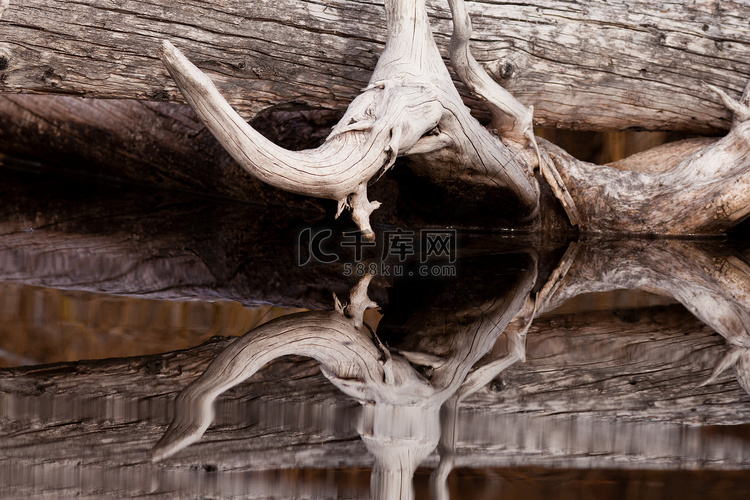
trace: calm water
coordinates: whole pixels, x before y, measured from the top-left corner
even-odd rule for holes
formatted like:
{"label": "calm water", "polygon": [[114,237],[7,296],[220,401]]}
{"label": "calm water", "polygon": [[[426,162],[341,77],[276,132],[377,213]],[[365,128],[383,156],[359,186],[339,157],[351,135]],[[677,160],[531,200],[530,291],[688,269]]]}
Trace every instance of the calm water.
{"label": "calm water", "polygon": [[0,169],[0,421],[0,497],[134,497],[174,498],[591,499],[747,498],[750,493],[750,247],[738,235],[714,240],[615,240],[454,231],[449,228],[379,228],[376,246],[357,239],[343,220],[333,227],[324,215],[293,212],[136,188],[90,183]]}

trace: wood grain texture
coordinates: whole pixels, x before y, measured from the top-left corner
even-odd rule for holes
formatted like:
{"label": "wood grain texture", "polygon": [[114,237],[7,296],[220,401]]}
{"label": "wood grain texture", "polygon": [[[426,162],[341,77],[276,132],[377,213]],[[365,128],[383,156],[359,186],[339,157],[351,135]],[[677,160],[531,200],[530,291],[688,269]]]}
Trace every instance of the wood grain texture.
{"label": "wood grain texture", "polygon": [[632,156],[625,161],[607,165],[597,165],[577,160],[557,146],[543,140],[539,143],[546,159],[543,173],[565,208],[571,222],[584,231],[595,233],[627,233],[681,235],[692,234],[721,234],[741,222],[750,214],[750,198],[748,194],[748,148],[750,144],[750,84],[738,100],[718,90],[723,101],[734,113],[733,125],[728,134],[715,142],[708,144],[701,140],[690,140],[666,144]]}
{"label": "wood grain texture", "polygon": [[[432,154],[453,159],[461,176],[480,175],[490,177],[489,183],[506,191],[520,209],[519,218],[526,219],[536,216],[539,206],[539,188],[528,165],[517,160],[515,152],[497,140],[469,113],[455,87],[434,40],[424,0],[388,0],[385,4],[387,32],[386,44],[366,88],[351,102],[341,120],[319,148],[293,152],[280,148],[253,129],[227,102],[208,75],[199,69],[171,42],[163,41],[159,56],[185,98],[204,124],[242,167],[263,181],[287,191],[337,201],[336,217],[348,208],[354,222],[368,240],[373,241],[374,233],[370,224],[370,214],[382,204],[368,199],[367,185],[392,168],[398,156],[421,155],[434,170],[445,170]],[[534,142],[531,112],[497,84],[476,86],[472,74],[480,74],[491,83],[491,79],[470,55],[474,71],[459,71],[461,80],[492,104],[494,125],[521,149]],[[468,16],[452,4],[455,25],[466,24],[463,39],[467,40],[470,34]],[[467,54],[465,42],[462,48],[453,46],[450,51]],[[463,58],[453,57],[454,66],[461,69]],[[491,100],[480,88],[493,93]]]}
{"label": "wood grain texture", "polygon": [[[49,0],[12,1],[0,20],[0,90],[148,100],[178,100],[182,99],[157,58],[160,39],[175,41],[199,67],[209,72],[219,89],[247,120],[270,106],[343,109],[366,84],[384,45],[386,34],[382,3],[350,0],[277,2],[233,0],[210,2],[198,0],[108,2],[104,0],[84,0],[62,4]],[[476,59],[522,103],[534,106],[536,123],[543,126],[603,130],[635,128],[713,133],[729,128],[730,116],[716,97],[706,95],[700,82],[712,83],[735,94],[750,77],[750,35],[746,26],[750,5],[740,1],[685,1],[671,2],[582,0],[574,3],[557,0],[539,0],[533,3],[486,0],[467,4],[474,28],[472,51]],[[431,1],[428,9],[439,46],[446,57],[451,29],[449,8],[445,2]]]}

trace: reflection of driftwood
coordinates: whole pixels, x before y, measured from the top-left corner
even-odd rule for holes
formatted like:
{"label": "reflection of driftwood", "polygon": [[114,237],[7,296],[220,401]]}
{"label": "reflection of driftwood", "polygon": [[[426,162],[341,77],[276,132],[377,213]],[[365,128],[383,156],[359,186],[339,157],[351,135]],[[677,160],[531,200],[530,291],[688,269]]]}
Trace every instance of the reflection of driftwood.
{"label": "reflection of driftwood", "polygon": [[718,364],[715,376],[734,364],[740,384],[750,392],[750,295],[750,266],[742,256],[715,242],[675,240],[670,239],[613,241],[595,239],[572,244],[565,260],[566,271],[558,282],[544,310],[548,310],[581,293],[606,291],[618,289],[642,289],[674,297],[696,316],[724,337],[732,348],[726,358]]}
{"label": "reflection of driftwood", "polygon": [[526,363],[513,365],[491,385],[468,400],[466,405],[478,408],[487,403],[508,412],[527,411],[541,415],[566,415],[637,422],[656,421],[687,424],[732,425],[746,423],[746,411],[737,411],[750,402],[750,398],[729,373],[723,376],[716,385],[699,387],[725,352],[725,341],[710,328],[686,312],[680,305],[653,308],[558,316],[553,313],[536,318],[528,335]]}
{"label": "reflection of driftwood", "polygon": [[[330,0],[324,4],[302,0],[269,3],[226,0],[219,5],[201,0],[182,0],[177,4],[131,0],[114,8],[110,2],[91,0],[64,4],[51,0],[11,1],[0,22],[3,37],[0,49],[3,92],[40,92],[97,97],[159,100],[180,98],[155,56],[161,37],[178,38],[215,77],[220,90],[248,119],[261,110],[278,104],[344,109],[366,83],[386,38],[382,3],[352,3],[348,0]],[[534,106],[539,125],[551,127],[617,129],[632,127],[711,132],[726,128],[728,115],[717,100],[706,99],[700,88],[703,81],[738,90],[750,76],[746,24],[748,5],[742,2],[680,4],[680,9],[662,9],[659,4],[645,0],[587,0],[573,4],[548,0],[512,4],[485,0],[472,3],[476,36],[473,52],[482,65],[525,103]],[[430,1],[429,9],[440,48],[446,52],[451,28],[447,3]]]}
{"label": "reflection of driftwood", "polygon": [[582,293],[626,289],[640,289],[673,296],[700,319],[720,333],[733,345],[750,346],[750,337],[747,332],[750,325],[750,267],[741,256],[720,243],[707,240],[688,241],[679,239],[641,239],[621,240],[591,239],[572,244],[568,259],[568,268],[542,312],[549,311],[566,300]]}
{"label": "reflection of driftwood", "polygon": [[37,176],[6,174],[4,178],[0,250],[0,279],[41,286],[167,299],[235,300],[247,304],[268,303],[296,307],[328,307],[332,304],[329,290],[345,292],[350,286],[338,265],[299,267],[297,260],[297,231],[319,218],[319,214],[285,213],[250,205],[246,206],[196,198],[175,193],[146,191],[134,188],[80,183],[59,178],[44,180]]}
{"label": "reflection of driftwood", "polygon": [[[467,387],[466,391],[474,391],[480,385],[470,373],[473,366],[487,354],[513,318],[522,311],[527,325],[533,315],[528,307],[521,311],[536,278],[535,262],[522,272],[503,298],[469,309],[479,316],[475,321],[468,320],[466,312],[457,332],[446,328],[453,338],[449,351],[438,357],[421,351],[406,351],[385,347],[374,333],[368,335],[362,327],[362,314],[366,308],[376,306],[366,295],[371,276],[366,276],[351,292],[349,304],[344,308],[338,303],[335,311],[302,313],[278,319],[250,332],[232,344],[211,363],[204,373],[181,392],[175,403],[175,415],[167,431],[154,448],[154,459],[159,460],[172,455],[199,439],[215,418],[214,401],[222,393],[247,379],[269,362],[281,356],[295,354],[313,358],[320,362],[322,371],[336,387],[362,404],[363,411],[358,430],[375,461],[372,474],[371,487],[375,499],[414,498],[412,477],[417,467],[434,450],[440,436],[439,411],[444,402]],[[510,352],[510,361],[497,368],[494,375],[519,359],[516,352]],[[416,323],[420,331],[432,330],[430,325]],[[452,320],[457,312],[447,311]]]}
{"label": "reflection of driftwood", "polygon": [[[746,442],[732,435],[732,427],[713,427],[746,423],[749,398],[729,374],[712,386],[698,387],[724,349],[724,341],[678,306],[662,309],[539,318],[531,327],[526,363],[513,365],[491,385],[468,399],[459,414],[456,464],[460,467],[536,465],[649,468],[730,468],[750,466]],[[370,467],[372,463],[353,424],[357,405],[326,381],[313,361],[276,360],[249,382],[224,394],[217,403],[219,420],[201,441],[164,464],[153,464],[145,459],[169,420],[172,396],[201,372],[229,342],[223,339],[189,351],[142,358],[73,363],[0,371],[0,428],[2,432],[0,471],[14,471],[12,464],[22,463],[39,473],[33,478],[19,474],[5,484],[24,486],[47,484],[93,493],[107,476],[106,487],[138,492],[143,484],[166,496],[178,477],[183,488],[202,488],[209,474],[221,485],[229,484],[231,473],[272,468]],[[269,494],[263,483],[242,485],[257,494]],[[434,454],[423,465],[437,465]]]}

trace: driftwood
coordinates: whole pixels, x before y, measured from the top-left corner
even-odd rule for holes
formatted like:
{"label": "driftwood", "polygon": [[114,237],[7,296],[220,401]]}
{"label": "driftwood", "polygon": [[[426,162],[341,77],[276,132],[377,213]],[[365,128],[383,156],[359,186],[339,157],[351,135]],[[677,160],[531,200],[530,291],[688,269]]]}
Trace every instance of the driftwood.
{"label": "driftwood", "polygon": [[[162,46],[162,60],[193,108],[240,165],[263,181],[287,191],[338,201],[337,214],[350,207],[353,219],[368,239],[374,238],[369,216],[381,203],[368,200],[367,185],[393,166],[397,156],[405,156],[414,173],[439,185],[477,183],[495,187],[499,208],[521,223],[535,219],[540,210],[540,189],[533,173],[537,166],[564,208],[572,224],[586,231],[682,234],[723,232],[747,216],[744,180],[746,166],[748,108],[745,96],[738,101],[713,86],[722,102],[734,113],[735,121],[727,137],[709,145],[702,141],[663,147],[612,166],[596,167],[579,162],[547,143],[541,152],[532,132],[533,107],[526,107],[498,85],[474,58],[469,48],[472,27],[463,0],[450,2],[453,29],[450,50],[451,64],[462,83],[480,99],[490,115],[490,126],[501,138],[494,137],[468,114],[443,63],[430,28],[425,5],[393,0],[386,5],[387,40],[367,87],[352,103],[324,144],[317,149],[293,152],[275,146],[250,126],[231,107],[211,81],[167,41]],[[653,164],[664,164],[664,170],[654,174]]]}
{"label": "driftwood", "polygon": [[[381,176],[394,165],[397,156],[410,155],[422,164],[421,170],[429,169],[431,177],[457,178],[479,176],[506,191],[521,220],[536,215],[539,208],[539,188],[529,167],[515,158],[516,154],[497,140],[471,116],[461,100],[434,42],[424,2],[390,1],[386,6],[388,33],[386,44],[366,88],[350,105],[323,145],[314,150],[290,152],[265,139],[235,112],[207,76],[185,58],[168,40],[162,45],[161,58],[191,107],[240,165],[261,180],[287,191],[338,201],[337,217],[346,207],[351,210],[352,218],[367,239],[374,240],[369,217],[381,203],[368,201],[367,184]],[[484,73],[467,50],[468,38],[471,32],[468,16],[461,1],[451,5],[455,24],[452,63],[466,84],[487,101],[492,117],[492,126],[519,149],[535,144],[532,123],[532,111],[518,102]]]}
{"label": "driftwood", "polygon": [[[66,169],[112,179],[123,178],[138,182],[296,208],[323,210],[314,200],[272,189],[243,172],[197,122],[193,114],[176,105],[117,101],[96,101],[36,96],[7,96],[0,103],[0,113],[8,124],[1,135],[6,153],[40,156],[64,164]],[[663,146],[607,167],[600,167],[575,160],[560,149],[541,140],[542,148],[554,153],[545,157],[565,176],[566,182],[551,174],[552,185],[571,187],[557,192],[567,203],[568,212],[585,229],[646,232],[718,232],[738,222],[745,212],[743,193],[742,131],[738,129],[720,142],[698,139]],[[391,176],[370,187],[389,209],[378,217],[379,221],[401,224],[451,223],[463,226],[519,226],[496,204],[503,194],[476,177],[463,179],[444,193],[423,187],[441,181],[433,177],[416,184],[403,165]],[[530,225],[546,231],[560,231],[569,223],[543,182],[541,223],[534,222]],[[318,130],[303,115],[297,114],[288,124],[294,130]],[[721,169],[713,167],[717,158],[723,158]]]}
{"label": "driftwood", "polygon": [[[367,185],[393,166],[397,155],[407,156],[417,172],[435,180],[480,177],[504,191],[517,208],[516,219],[533,218],[539,211],[539,187],[531,172],[538,166],[573,223],[586,231],[680,234],[723,232],[743,219],[750,210],[745,190],[750,112],[748,90],[739,101],[712,86],[736,118],[728,136],[712,144],[668,146],[651,150],[647,154],[615,166],[589,167],[548,144],[541,153],[533,132],[533,107],[527,108],[490,78],[469,52],[471,25],[463,0],[449,1],[454,25],[451,47],[451,63],[464,84],[483,100],[491,115],[491,125],[502,140],[496,139],[468,115],[443,64],[433,38],[424,4],[420,1],[392,0],[386,4],[388,40],[367,88],[353,102],[320,148],[296,153],[276,147],[245,122],[224,99],[206,74],[190,63],[170,42],[164,42],[161,54],[165,65],[195,112],[242,167],[264,181],[288,191],[338,200],[337,216],[348,207],[354,221],[368,240],[375,239],[368,217],[381,203],[368,201]],[[642,173],[654,163],[665,163],[665,173]]]}
{"label": "driftwood", "polygon": [[[114,6],[101,0],[61,4],[50,0],[11,0],[0,21],[3,39],[0,45],[0,89],[4,92],[28,92],[146,100],[181,100],[180,95],[155,57],[162,38],[180,40],[181,47],[211,74],[221,92],[246,120],[272,106],[298,106],[343,110],[367,83],[387,37],[382,2],[364,3],[336,0],[320,4],[303,0],[269,3],[227,0],[218,5],[204,0],[182,0],[168,3],[131,0]],[[472,52],[483,67],[523,103],[534,106],[537,125],[551,127],[614,130],[636,128],[712,133],[727,129],[730,116],[718,100],[704,94],[702,81],[738,93],[750,76],[750,42],[745,25],[749,10],[746,2],[686,3],[667,9],[647,0],[584,0],[575,3],[545,0],[528,3],[510,3],[485,0],[468,4],[475,18]],[[443,55],[447,53],[452,29],[446,2],[430,1],[427,8]]]}
{"label": "driftwood", "polygon": [[728,135],[717,141],[694,140],[667,144],[609,165],[599,166],[578,161],[550,143],[543,143],[542,147],[551,153],[547,160],[553,172],[548,178],[552,184],[552,178],[559,175],[561,192],[559,196],[572,222],[586,231],[673,234],[722,233],[742,220],[750,213],[750,200],[747,195],[748,173],[748,148],[750,141],[750,84],[738,102],[720,92],[729,108],[735,112],[735,121]]}

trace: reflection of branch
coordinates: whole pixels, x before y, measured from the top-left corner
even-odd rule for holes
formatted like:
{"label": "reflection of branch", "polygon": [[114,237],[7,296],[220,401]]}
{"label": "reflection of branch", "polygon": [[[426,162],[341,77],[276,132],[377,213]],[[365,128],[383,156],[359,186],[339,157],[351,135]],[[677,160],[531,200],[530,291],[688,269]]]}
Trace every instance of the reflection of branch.
{"label": "reflection of branch", "polygon": [[[342,380],[349,380],[355,378],[377,382],[384,379],[384,370],[380,358],[380,350],[355,325],[362,317],[352,318],[344,314],[339,310],[320,312],[316,311],[289,315],[268,323],[236,340],[215,359],[201,376],[187,387],[175,400],[175,416],[167,431],[153,450],[153,459],[158,460],[168,457],[199,439],[214,420],[213,402],[220,394],[244,381],[272,360],[282,356],[294,354],[314,358],[322,364],[328,374]],[[368,275],[365,279],[368,283],[372,276]]]}
{"label": "reflection of branch", "polygon": [[440,463],[431,476],[430,483],[436,500],[449,500],[449,493],[447,487],[447,479],[454,467],[456,454],[458,410],[461,401],[489,383],[507,368],[520,361],[524,361],[526,354],[526,336],[533,322],[539,297],[535,298],[527,297],[523,307],[517,313],[515,318],[504,329],[505,337],[508,343],[507,352],[497,355],[490,354],[487,359],[483,359],[483,363],[467,375],[457,392],[443,404],[440,417],[442,432],[439,444]]}
{"label": "reflection of branch", "polygon": [[[578,243],[577,256],[540,312],[551,310],[566,300],[582,293],[607,291],[618,289],[641,289],[673,296],[697,317],[724,337],[733,349],[708,382],[731,365],[740,366],[736,362],[746,357],[745,353],[750,346],[750,267],[742,257],[708,241],[690,241],[669,239],[653,240],[624,240],[613,241],[595,239]],[[738,378],[747,377],[738,370]]]}
{"label": "reflection of branch", "polygon": [[[410,498],[414,495],[411,479],[416,468],[436,446],[440,437],[440,409],[449,398],[455,400],[476,390],[507,367],[524,357],[524,339],[535,310],[535,301],[528,297],[536,279],[536,260],[524,252],[522,272],[512,278],[509,288],[497,297],[459,312],[462,320],[449,328],[450,350],[441,356],[386,347],[374,334],[359,327],[365,308],[376,305],[367,297],[368,274],[352,291],[349,304],[343,306],[337,299],[335,311],[302,313],[284,317],[260,327],[234,342],[212,362],[206,371],[177,397],[174,420],[153,451],[154,460],[166,458],[199,439],[214,419],[213,402],[221,393],[245,380],[273,359],[288,354],[296,354],[314,358],[320,362],[323,374],[338,388],[364,405],[358,431],[375,459],[372,478],[373,499]],[[498,338],[507,328],[509,352],[503,356],[492,354],[477,371],[472,372],[476,364],[492,350]],[[429,323],[418,331],[434,334]]]}
{"label": "reflection of branch", "polygon": [[456,395],[458,405],[464,399],[488,384],[503,371],[517,362],[525,360],[526,352],[526,336],[532,324],[536,311],[537,300],[529,297],[521,310],[510,324],[504,330],[508,345],[508,352],[486,362],[472,371],[465,379]]}

